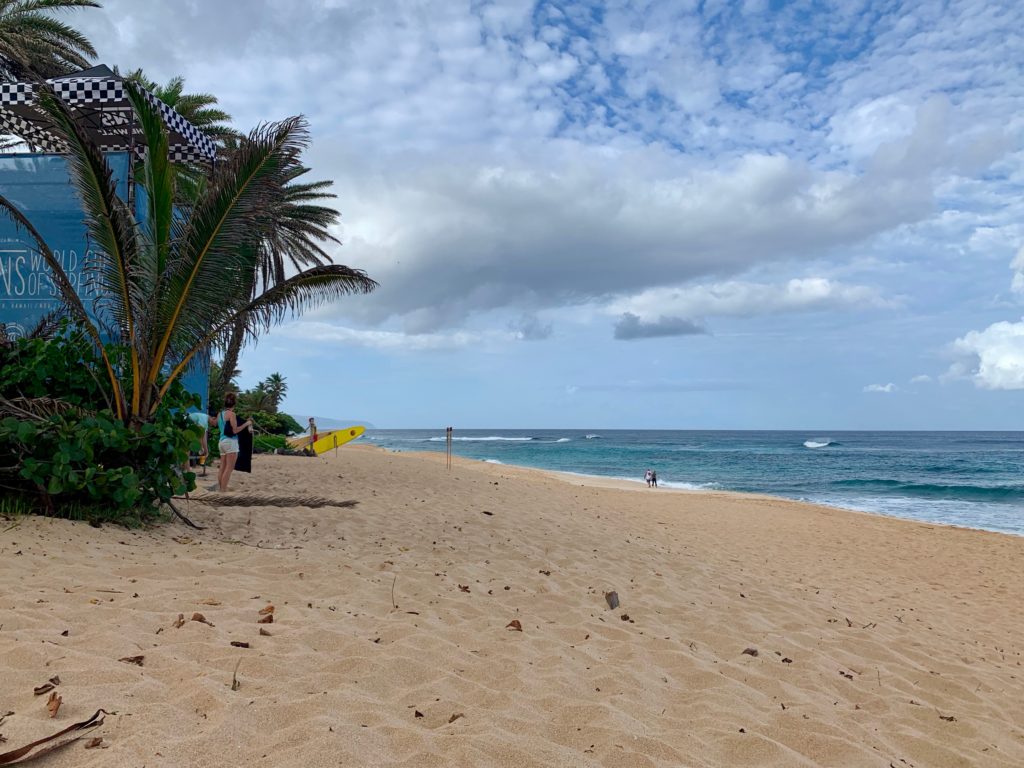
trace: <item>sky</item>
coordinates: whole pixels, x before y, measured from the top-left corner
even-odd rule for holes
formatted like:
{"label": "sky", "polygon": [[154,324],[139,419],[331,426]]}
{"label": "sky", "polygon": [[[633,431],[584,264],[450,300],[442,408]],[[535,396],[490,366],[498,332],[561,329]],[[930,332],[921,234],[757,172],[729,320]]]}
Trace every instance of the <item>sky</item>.
{"label": "sky", "polygon": [[243,352],[241,384],[248,386],[277,370],[288,378],[288,412],[364,420],[383,428],[911,429],[1024,429],[1024,4],[1010,0],[928,2],[814,1],[609,2],[258,0],[103,0],[104,9],[78,11],[69,19],[95,43],[100,61],[164,80],[182,74],[188,90],[214,93],[240,130],[301,113],[311,122],[310,176],[333,180],[342,222],[334,260],[367,271],[381,287],[289,320]]}

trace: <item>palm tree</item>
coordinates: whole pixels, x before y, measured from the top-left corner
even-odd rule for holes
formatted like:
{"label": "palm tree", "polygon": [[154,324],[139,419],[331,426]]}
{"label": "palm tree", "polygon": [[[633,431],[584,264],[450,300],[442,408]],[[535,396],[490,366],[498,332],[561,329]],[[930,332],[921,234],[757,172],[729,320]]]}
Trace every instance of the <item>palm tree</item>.
{"label": "palm tree", "polygon": [[239,392],[239,385],[235,379],[240,374],[240,370],[228,371],[227,376],[222,375],[221,362],[213,360],[210,367],[208,391],[208,406],[219,410],[223,408],[224,398],[227,392]]}
{"label": "palm tree", "polygon": [[265,382],[261,382],[251,389],[239,394],[238,399],[238,408],[248,413],[272,413],[276,412],[273,407],[271,395],[266,386]]}
{"label": "palm tree", "polygon": [[279,373],[275,372],[266,378],[262,384],[268,395],[273,412],[277,412],[284,397],[287,392],[288,388],[285,378]]}
{"label": "palm tree", "polygon": [[93,0],[0,0],[0,80],[14,80],[31,77],[44,78],[65,74],[90,66],[90,59],[96,56],[96,50],[83,34],[54,17],[52,13],[78,8],[101,6]]}
{"label": "palm tree", "polygon": [[137,83],[176,111],[196,128],[214,141],[221,144],[228,140],[238,138],[238,132],[230,126],[231,115],[218,107],[218,98],[211,93],[184,94],[184,78],[180,76],[175,77],[162,86],[147,77],[140,67],[126,75],[124,80]]}
{"label": "palm tree", "polygon": [[[333,181],[296,182],[310,170],[297,162],[282,178],[284,182],[274,197],[276,207],[275,218],[277,225],[259,244],[258,281],[253,287],[254,291],[271,287],[284,282],[290,270],[299,271],[305,268],[330,264],[331,256],[321,248],[320,242],[341,243],[328,229],[339,221],[340,215],[335,209],[318,204],[318,201],[335,198],[335,194],[328,192]],[[221,386],[226,389],[229,384],[228,373],[236,369],[241,350],[246,340],[244,319],[240,319],[232,329],[226,345],[222,370],[224,377]]]}
{"label": "palm tree", "polygon": [[[277,225],[275,199],[308,141],[307,123],[300,116],[255,128],[229,160],[217,167],[192,207],[175,209],[175,169],[169,158],[168,136],[157,111],[130,82],[127,89],[148,148],[140,173],[145,196],[145,219],[138,222],[129,206],[117,196],[111,167],[64,104],[48,89],[40,88],[40,104],[67,145],[70,178],[83,204],[85,222],[94,255],[95,278],[102,298],[97,321],[90,317],[59,262],[30,221],[8,200],[0,194],[0,207],[35,240],[70,316],[85,330],[101,356],[118,418],[138,426],[153,416],[164,396],[198,353],[220,342],[237,321],[244,320],[246,334],[254,334],[291,315],[344,295],[369,292],[378,285],[362,271],[341,265],[317,265],[268,288],[257,291],[259,245]],[[105,335],[126,347],[128,359],[122,366],[111,359],[103,345]]]}

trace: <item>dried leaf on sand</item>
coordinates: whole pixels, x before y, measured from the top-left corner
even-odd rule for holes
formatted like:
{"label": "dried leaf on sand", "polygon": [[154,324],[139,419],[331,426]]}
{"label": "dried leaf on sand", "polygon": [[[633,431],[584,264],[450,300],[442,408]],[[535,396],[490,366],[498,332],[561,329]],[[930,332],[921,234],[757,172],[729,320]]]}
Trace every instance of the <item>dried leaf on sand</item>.
{"label": "dried leaf on sand", "polygon": [[145,657],[144,655],[133,656],[123,657],[118,660],[121,662],[128,663],[137,665],[141,667],[143,665]]}
{"label": "dried leaf on sand", "polygon": [[516,631],[522,632],[522,626],[519,620],[513,620],[505,626],[507,628]]}
{"label": "dried leaf on sand", "polygon": [[56,691],[52,691],[46,705],[50,718],[55,718],[62,703],[62,698]]}
{"label": "dried leaf on sand", "polygon": [[75,723],[52,735],[38,740],[17,749],[0,754],[0,765],[8,765],[31,758],[37,757],[68,745],[80,739],[85,734],[71,735],[76,733],[94,728],[102,724],[107,713],[100,708],[92,717],[84,721]]}

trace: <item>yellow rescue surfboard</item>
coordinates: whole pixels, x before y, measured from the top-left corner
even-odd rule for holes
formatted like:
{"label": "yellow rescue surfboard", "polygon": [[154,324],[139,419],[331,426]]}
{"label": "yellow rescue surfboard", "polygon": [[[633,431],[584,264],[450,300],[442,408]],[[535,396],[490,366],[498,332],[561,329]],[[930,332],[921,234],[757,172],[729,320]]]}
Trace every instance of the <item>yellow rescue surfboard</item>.
{"label": "yellow rescue surfboard", "polygon": [[319,454],[341,446],[360,437],[365,431],[365,427],[361,426],[354,426],[339,430],[335,430],[318,436],[317,441],[312,446],[313,450]]}

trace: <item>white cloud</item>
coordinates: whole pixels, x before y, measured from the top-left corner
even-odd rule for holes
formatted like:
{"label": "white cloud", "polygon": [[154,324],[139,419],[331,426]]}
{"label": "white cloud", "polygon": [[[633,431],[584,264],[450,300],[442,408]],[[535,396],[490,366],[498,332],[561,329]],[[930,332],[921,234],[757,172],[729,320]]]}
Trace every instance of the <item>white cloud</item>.
{"label": "white cloud", "polygon": [[[781,4],[673,1],[609,5],[598,15],[585,4],[496,0],[486,3],[320,0],[139,3],[135,0],[104,0],[104,10],[76,12],[74,18],[110,64],[141,66],[160,81],[182,73],[190,90],[215,92],[241,128],[299,112],[310,116],[314,140],[308,159],[318,178],[333,178],[344,223],[339,260],[367,270],[383,287],[372,295],[348,299],[308,320],[274,332],[284,338],[401,351],[496,349],[516,341],[549,338],[558,307],[586,307],[618,322],[616,334],[633,338],[697,331],[705,318],[892,308],[903,293],[912,312],[967,315],[955,329],[978,327],[976,294],[996,293],[985,259],[1008,261],[1024,215],[1023,95],[1012,63],[1019,60],[1024,4],[1010,0],[905,4],[881,9],[865,2]],[[956,360],[946,376],[967,376],[984,389],[1024,387],[1018,323],[998,323],[954,341]],[[850,332],[881,335],[894,355],[907,354],[914,344],[876,322]],[[1013,291],[1024,296],[1024,249],[1012,260]],[[494,332],[462,330],[492,311],[501,324]],[[900,389],[892,383],[867,385],[864,391],[890,393]],[[820,351],[809,329],[805,360]]]}
{"label": "white cloud", "polygon": [[[1015,50],[1004,30],[1022,26],[1021,9],[1011,4],[986,15],[964,3],[892,14],[861,13],[846,4],[806,19],[796,7],[774,10],[769,25],[755,4],[648,3],[607,9],[599,19],[581,4],[537,5],[519,0],[468,5],[443,2],[367,4],[294,0],[286,9],[267,0],[169,3],[144,9],[129,0],[108,0],[103,11],[76,14],[104,57],[127,67],[145,65],[159,79],[184,73],[190,89],[215,92],[242,127],[291,113],[308,113],[315,133],[310,160],[318,175],[334,179],[345,221],[343,262],[367,269],[383,286],[373,297],[341,304],[338,311],[374,324],[399,317],[407,331],[426,332],[462,325],[473,313],[506,307],[517,313],[636,294],[694,280],[723,280],[765,265],[814,258],[847,258],[850,249],[888,231],[933,217],[948,180],[1006,154],[1024,101],[1008,83],[1005,67]],[[838,293],[818,305],[843,304]],[[189,51],[172,42],[189,38]],[[231,37],[215,34],[229,24]]]}
{"label": "white cloud", "polygon": [[299,321],[281,327],[272,332],[275,338],[287,338],[309,342],[337,344],[395,351],[436,351],[460,349],[472,345],[477,348],[490,348],[523,338],[519,333],[481,332],[460,331],[448,333],[409,334],[397,331],[357,329],[325,322]]}
{"label": "white cloud", "polygon": [[932,377],[926,374],[923,374],[912,377],[910,380],[910,384],[915,384],[928,383],[932,381]]}
{"label": "white cloud", "polygon": [[977,388],[993,390],[1015,390],[1024,389],[1024,320],[1017,322],[997,322],[980,331],[971,331],[952,343],[951,348],[955,361],[943,377],[949,379],[963,378],[972,380]]}
{"label": "white cloud", "polygon": [[867,158],[876,151],[881,144],[904,138],[912,132],[915,123],[913,107],[906,98],[890,93],[857,105],[850,109],[832,116],[829,122],[829,136],[832,141],[846,149],[858,158]]}
{"label": "white cloud", "polygon": [[1024,246],[1022,246],[1017,253],[1010,266],[1015,271],[1012,279],[1011,287],[1014,292],[1020,294],[1024,294]]}
{"label": "white cloud", "polygon": [[865,286],[851,285],[821,277],[794,278],[783,284],[774,284],[734,281],[672,288],[666,287],[655,288],[611,302],[607,309],[609,314],[631,313],[645,319],[666,315],[685,317],[744,316],[830,309],[890,308],[894,304],[882,298],[876,289]]}
{"label": "white cloud", "polygon": [[543,322],[534,314],[526,313],[516,322],[509,323],[509,329],[517,339],[525,341],[538,341],[550,338],[553,332],[553,325],[549,322]]}
{"label": "white cloud", "polygon": [[[343,162],[360,175],[337,184],[348,222],[344,260],[366,270],[383,285],[370,302],[346,303],[370,323],[417,313],[416,332],[457,325],[473,313],[499,308],[552,307],[626,294],[711,276],[742,273],[754,267],[819,256],[833,248],[848,247],[900,223],[921,218],[931,207],[926,185],[885,184],[877,188],[871,178],[835,172],[817,172],[800,161],[779,156],[747,155],[731,165],[711,169],[662,147],[600,151],[568,140],[475,162],[464,152],[437,165],[414,160],[385,173],[362,172],[359,158],[349,157]],[[806,278],[786,285],[784,303],[790,308],[844,304],[882,305],[881,299],[868,288],[835,284],[823,278]]]}

